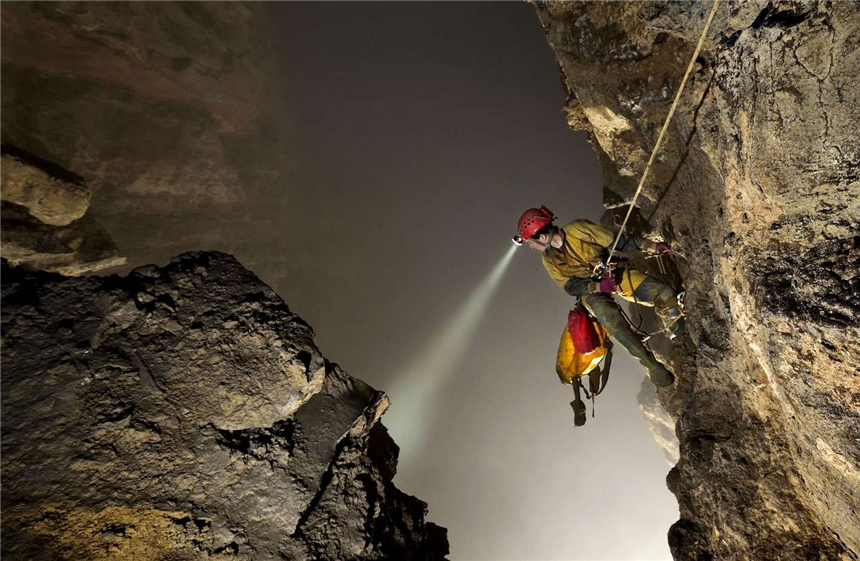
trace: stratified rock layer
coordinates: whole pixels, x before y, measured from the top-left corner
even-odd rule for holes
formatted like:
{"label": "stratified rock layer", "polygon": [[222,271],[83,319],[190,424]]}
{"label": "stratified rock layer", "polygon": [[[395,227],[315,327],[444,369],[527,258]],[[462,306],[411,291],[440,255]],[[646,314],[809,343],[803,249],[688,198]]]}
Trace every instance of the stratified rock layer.
{"label": "stratified rock layer", "polygon": [[141,267],[126,277],[67,278],[3,267],[2,318],[2,548],[6,559],[201,559],[220,555],[251,559],[442,559],[447,552],[445,530],[424,522],[426,505],[393,487],[397,448],[378,421],[388,404],[387,398],[324,359],[314,344],[311,328],[292,312],[274,292],[227,254],[196,253],[182,255],[165,268]]}
{"label": "stratified rock layer", "polygon": [[[860,226],[860,145],[857,134],[860,111],[860,5],[852,2],[758,2],[722,2],[667,136],[667,140],[628,226],[636,233],[671,241],[687,292],[687,336],[668,358],[679,379],[673,389],[660,391],[663,404],[676,416],[681,458],[667,480],[679,501],[681,516],[668,535],[675,559],[856,559],[860,549]],[[621,221],[712,5],[704,2],[535,3],[569,87],[568,122],[589,131],[603,170],[608,220]]]}

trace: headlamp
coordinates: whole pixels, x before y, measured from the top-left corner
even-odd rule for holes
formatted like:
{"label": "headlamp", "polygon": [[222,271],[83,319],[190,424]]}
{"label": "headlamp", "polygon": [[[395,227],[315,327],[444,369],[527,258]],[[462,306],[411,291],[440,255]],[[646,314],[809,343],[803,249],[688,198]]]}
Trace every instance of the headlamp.
{"label": "headlamp", "polygon": [[523,245],[524,241],[523,237],[520,234],[513,236],[512,240],[515,245],[519,246]]}

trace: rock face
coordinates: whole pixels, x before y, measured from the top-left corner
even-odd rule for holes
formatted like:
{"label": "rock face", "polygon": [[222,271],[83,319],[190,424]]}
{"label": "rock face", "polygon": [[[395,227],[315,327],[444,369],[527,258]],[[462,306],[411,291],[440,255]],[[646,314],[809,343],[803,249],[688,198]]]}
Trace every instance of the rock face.
{"label": "rock face", "polygon": [[[687,334],[667,358],[679,381],[659,398],[676,418],[681,460],[667,479],[680,504],[681,518],[669,531],[669,544],[676,559],[856,559],[860,551],[860,200],[860,144],[856,133],[860,115],[860,5],[850,2],[759,2],[722,2],[668,135],[668,139],[630,221],[633,232],[671,242],[687,294]],[[569,87],[568,122],[589,131],[603,170],[608,221],[620,223],[710,10],[711,3],[683,2],[566,3],[535,3]]]}
{"label": "rock face", "polygon": [[389,404],[386,397],[324,359],[314,344],[312,330],[269,288],[225,253],[184,254],[164,268],[143,267],[124,277],[69,278],[3,267],[2,318],[2,549],[8,559],[195,559],[232,557],[250,559],[442,559],[447,552],[445,530],[425,522],[426,504],[398,491],[392,484],[398,450],[378,420]]}
{"label": "rock face", "polygon": [[110,237],[88,212],[91,193],[83,178],[15,147],[4,145],[2,149],[2,225],[0,229],[3,256],[16,265],[74,275],[122,265],[126,262]]}

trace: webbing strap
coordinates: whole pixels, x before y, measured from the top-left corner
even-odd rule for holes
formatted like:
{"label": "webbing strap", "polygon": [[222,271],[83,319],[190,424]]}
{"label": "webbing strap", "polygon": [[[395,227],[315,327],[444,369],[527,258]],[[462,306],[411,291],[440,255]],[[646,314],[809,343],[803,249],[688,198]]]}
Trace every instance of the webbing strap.
{"label": "webbing strap", "polygon": [[627,213],[610,251],[606,263],[610,262],[621,236],[624,231],[636,201],[643,187],[662,142],[665,133],[672,119],[689,76],[693,68],[695,62],[704,43],[707,33],[716,13],[720,0],[714,0],[713,6],[705,25],[700,38],[675,97],[672,105],[664,123],[641,178],[636,191],[628,209]]}

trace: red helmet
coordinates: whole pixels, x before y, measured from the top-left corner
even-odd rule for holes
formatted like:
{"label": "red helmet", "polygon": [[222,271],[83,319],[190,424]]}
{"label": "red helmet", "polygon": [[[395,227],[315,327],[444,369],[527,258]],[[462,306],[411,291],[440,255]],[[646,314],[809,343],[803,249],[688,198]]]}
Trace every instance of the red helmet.
{"label": "red helmet", "polygon": [[531,208],[525,211],[518,220],[518,234],[524,242],[530,239],[540,230],[551,223],[556,218],[551,211],[542,205],[539,209],[535,208]]}

